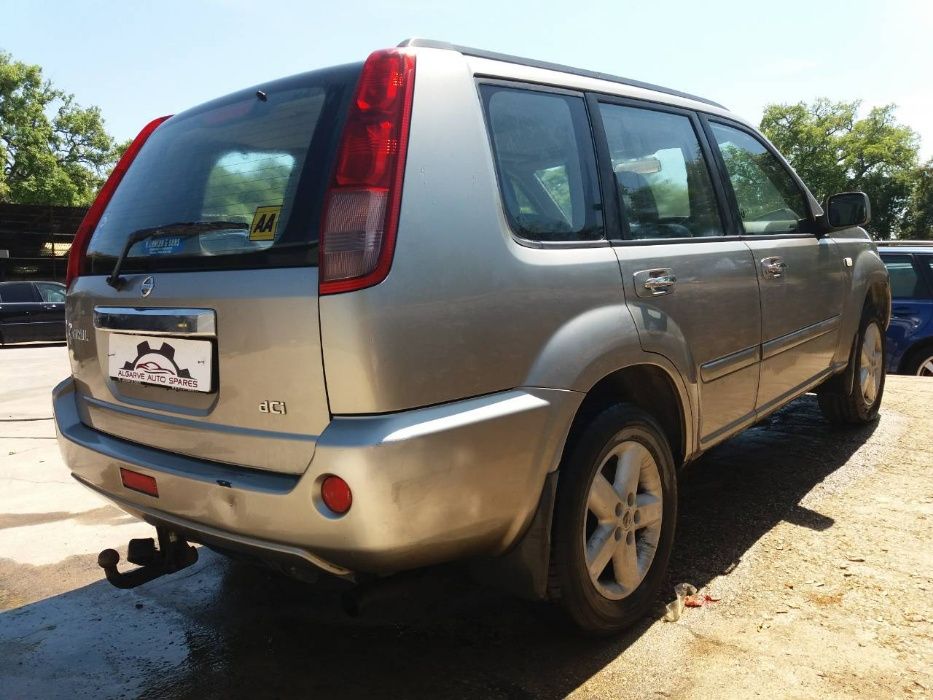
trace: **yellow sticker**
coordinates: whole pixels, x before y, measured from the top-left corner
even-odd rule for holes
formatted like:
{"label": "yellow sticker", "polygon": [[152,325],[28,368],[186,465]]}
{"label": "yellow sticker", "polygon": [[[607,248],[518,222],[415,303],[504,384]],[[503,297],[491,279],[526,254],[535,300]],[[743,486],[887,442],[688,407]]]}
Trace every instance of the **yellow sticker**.
{"label": "yellow sticker", "polygon": [[252,222],[250,227],[249,240],[254,241],[271,241],[275,239],[275,234],[281,208],[281,205],[277,206],[260,206],[256,208]]}

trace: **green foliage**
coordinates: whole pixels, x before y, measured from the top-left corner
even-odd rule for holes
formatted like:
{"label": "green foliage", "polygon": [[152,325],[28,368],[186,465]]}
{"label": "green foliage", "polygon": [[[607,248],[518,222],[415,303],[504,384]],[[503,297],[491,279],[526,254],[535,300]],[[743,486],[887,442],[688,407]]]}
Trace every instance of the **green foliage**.
{"label": "green foliage", "polygon": [[900,238],[919,240],[926,239],[933,239],[933,157],[926,164],[916,170],[911,190],[910,200]]}
{"label": "green foliage", "polygon": [[205,190],[204,217],[251,221],[256,206],[273,206],[282,204],[284,194],[294,163],[293,157],[283,154],[273,154],[261,155],[234,152],[220,159],[209,175]]}
{"label": "green foliage", "polygon": [[913,130],[897,122],[894,105],[872,108],[864,118],[858,118],[859,102],[832,102],[827,99],[818,99],[813,104],[771,105],[766,108],[760,128],[790,162],[820,201],[832,193],[860,189],[870,196],[872,208],[871,231],[881,239],[908,234],[905,213],[914,206],[911,199],[916,188],[919,138]]}
{"label": "green foliage", "polygon": [[113,140],[106,132],[100,110],[96,107],[84,108],[76,104],[73,96],[53,87],[49,81],[43,80],[41,67],[12,60],[9,54],[0,51],[0,202],[32,204],[84,205],[90,203],[118,156]]}

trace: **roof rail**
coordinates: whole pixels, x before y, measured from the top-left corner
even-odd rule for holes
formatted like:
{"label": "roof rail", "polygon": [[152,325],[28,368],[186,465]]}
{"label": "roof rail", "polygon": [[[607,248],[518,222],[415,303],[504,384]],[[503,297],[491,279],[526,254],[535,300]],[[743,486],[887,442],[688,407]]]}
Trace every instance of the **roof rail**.
{"label": "roof rail", "polygon": [[524,58],[506,54],[456,45],[446,42],[428,39],[410,38],[401,42],[398,47],[423,47],[455,51],[467,56],[506,62],[531,67],[562,72],[584,77],[602,80],[663,93],[704,103],[722,109],[726,109],[723,105],[708,99],[662,86],[595,71],[586,70],[560,64]]}

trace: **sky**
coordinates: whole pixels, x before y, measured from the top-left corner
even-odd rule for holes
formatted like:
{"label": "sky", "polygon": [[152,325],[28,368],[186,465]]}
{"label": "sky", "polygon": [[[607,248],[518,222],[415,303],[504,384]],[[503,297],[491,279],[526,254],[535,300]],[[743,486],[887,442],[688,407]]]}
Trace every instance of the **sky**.
{"label": "sky", "polygon": [[110,132],[120,140],[130,138],[153,117],[172,113],[246,86],[324,66],[363,60],[372,50],[393,46],[407,37],[430,38],[620,75],[690,92],[713,99],[757,125],[765,104],[809,101],[824,96],[836,100],[863,100],[863,108],[890,103],[898,104],[897,118],[921,134],[921,157],[933,157],[933,0],[618,0],[597,3],[584,0],[473,0],[457,2],[347,0],[324,3],[313,0],[199,0],[147,2],[96,0],[0,0],[0,48],[22,61],[38,64],[57,87],[74,94],[79,104],[100,106]]}

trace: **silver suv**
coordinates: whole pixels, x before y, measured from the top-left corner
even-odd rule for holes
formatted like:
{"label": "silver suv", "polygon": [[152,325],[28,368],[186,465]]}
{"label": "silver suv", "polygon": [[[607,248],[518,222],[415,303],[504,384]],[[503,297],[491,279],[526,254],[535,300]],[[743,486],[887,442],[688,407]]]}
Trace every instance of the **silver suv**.
{"label": "silver suv", "polygon": [[253,558],[305,578],[323,572],[359,583],[451,560],[467,561],[477,575],[528,597],[555,599],[578,626],[598,634],[616,630],[644,614],[664,577],[675,528],[678,468],[807,391],[816,390],[827,418],[838,423],[867,423],[877,415],[884,382],[884,333],[891,309],[887,272],[865,230],[869,206],[863,193],[835,194],[821,207],[780,155],[756,130],[714,102],[636,81],[429,41],[411,40],[359,62],[262,84],[149,124],[128,149],[82,225],[69,258],[68,333],[73,376],[53,390],[60,447],[75,479],[158,529],[158,540],[132,540],[127,557],[140,568],[120,573],[116,551],[103,551],[100,561],[112,583],[131,587],[195,560],[190,541]]}

